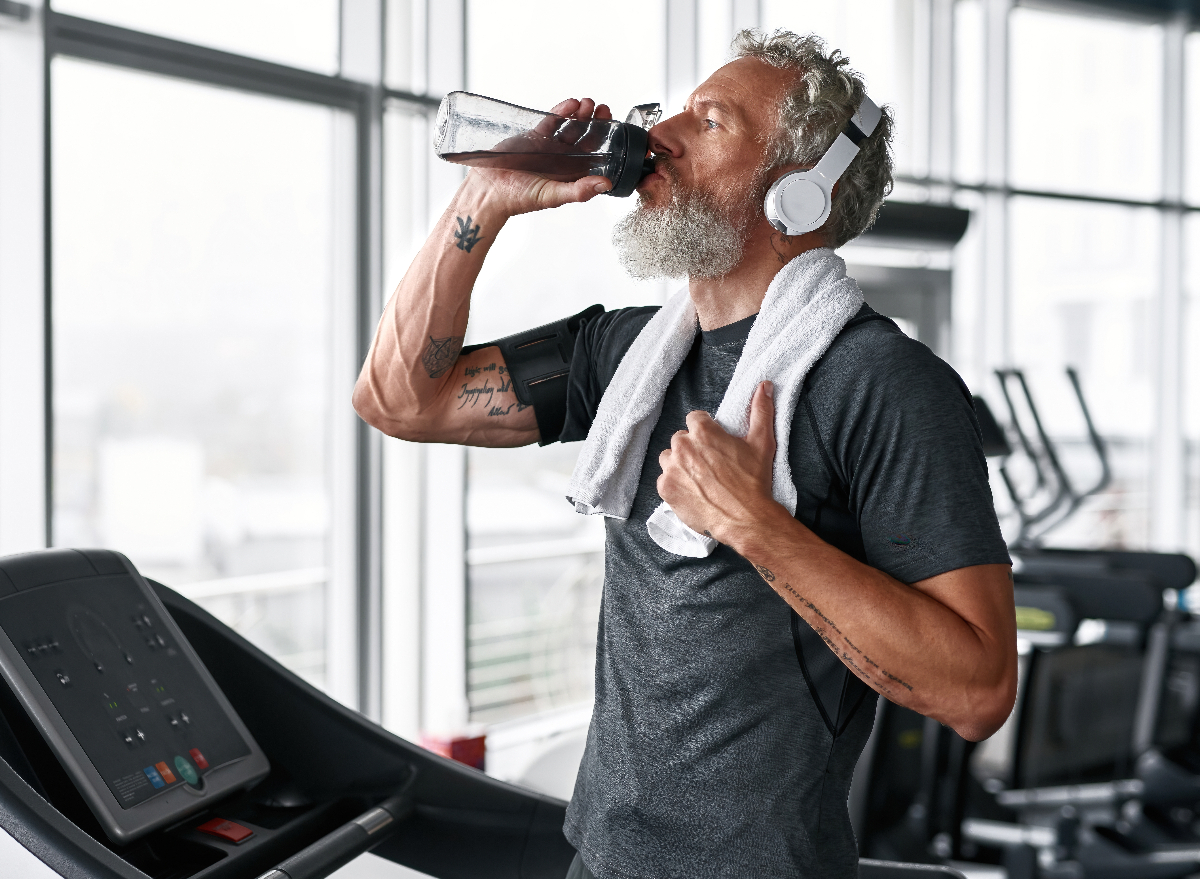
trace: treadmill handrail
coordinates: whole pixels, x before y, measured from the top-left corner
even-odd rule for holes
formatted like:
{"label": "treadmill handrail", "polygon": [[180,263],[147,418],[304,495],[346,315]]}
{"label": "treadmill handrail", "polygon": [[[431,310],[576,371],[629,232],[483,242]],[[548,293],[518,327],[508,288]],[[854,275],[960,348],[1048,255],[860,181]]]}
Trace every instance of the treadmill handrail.
{"label": "treadmill handrail", "polygon": [[326,835],[259,876],[258,879],[323,879],[375,846],[397,829],[398,825],[414,812],[414,802],[409,792],[415,773],[402,790]]}

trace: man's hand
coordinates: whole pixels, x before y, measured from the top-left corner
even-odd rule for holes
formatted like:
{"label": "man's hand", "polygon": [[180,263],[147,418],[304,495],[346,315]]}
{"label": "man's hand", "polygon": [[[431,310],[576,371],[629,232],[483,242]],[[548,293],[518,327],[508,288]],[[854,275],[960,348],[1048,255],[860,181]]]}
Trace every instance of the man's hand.
{"label": "man's hand", "polygon": [[[501,211],[509,216],[586,201],[612,188],[612,182],[603,176],[592,175],[573,182],[552,181],[528,172],[473,167],[468,177],[468,185],[479,184],[486,190],[488,199]],[[586,124],[589,119],[611,120],[613,114],[606,104],[597,105],[590,97],[582,100],[568,99],[556,105],[541,126],[529,133],[529,139],[551,137],[557,129],[557,141],[562,143],[564,149],[573,145],[575,141],[586,141],[589,128]],[[559,116],[580,120],[579,124],[571,123],[559,130]],[[513,151],[529,151],[527,144]]]}
{"label": "man's hand", "polygon": [[781,508],[772,498],[772,475],[775,452],[773,387],[770,382],[762,382],[752,396],[748,433],[744,439],[731,436],[705,411],[693,411],[685,417],[688,428],[673,435],[670,448],[662,452],[659,459],[663,471],[657,482],[658,492],[681,520],[695,531],[706,534],[722,543],[732,543],[733,536]]}

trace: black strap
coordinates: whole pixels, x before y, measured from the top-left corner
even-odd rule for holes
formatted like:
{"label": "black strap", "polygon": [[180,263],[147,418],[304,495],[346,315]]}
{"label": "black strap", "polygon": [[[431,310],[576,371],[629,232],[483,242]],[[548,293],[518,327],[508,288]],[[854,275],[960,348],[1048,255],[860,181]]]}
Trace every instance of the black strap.
{"label": "black strap", "polygon": [[842,133],[843,133],[854,143],[856,147],[861,147],[868,136],[857,126],[852,117],[847,123]]}
{"label": "black strap", "polygon": [[533,407],[540,435],[539,444],[544,445],[557,441],[564,425],[566,414],[566,392],[576,336],[586,322],[604,312],[605,308],[597,303],[570,317],[491,342],[463,348],[462,355],[490,346],[498,346],[512,381],[514,392],[522,405]]}

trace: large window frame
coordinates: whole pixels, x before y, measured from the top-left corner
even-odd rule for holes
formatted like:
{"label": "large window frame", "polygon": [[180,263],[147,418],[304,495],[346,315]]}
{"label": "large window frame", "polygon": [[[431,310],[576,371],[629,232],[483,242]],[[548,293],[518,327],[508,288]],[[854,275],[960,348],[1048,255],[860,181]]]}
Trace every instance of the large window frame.
{"label": "large window frame", "polygon": [[[327,75],[56,12],[48,5],[7,4],[0,12],[0,38],[6,51],[8,88],[0,87],[0,104],[7,110],[0,154],[15,159],[0,176],[0,190],[16,195],[0,213],[1,255],[12,258],[0,299],[0,315],[7,325],[5,352],[0,361],[0,432],[0,554],[53,545],[53,325],[51,119],[53,58],[69,57],[186,81],[341,110],[353,117],[353,154],[343,167],[354,199],[348,205],[354,284],[352,316],[334,343],[342,362],[362,363],[385,295],[382,265],[382,120],[385,102],[428,116],[437,107],[440,98],[383,87],[385,14],[401,5],[374,0],[342,0],[339,36],[340,71]],[[383,442],[381,436],[352,415],[339,415],[342,451],[333,464],[342,474],[333,487],[343,493],[342,508],[352,510],[352,523],[340,529],[341,589],[329,598],[328,642],[340,658],[330,676],[330,694],[374,719],[382,718],[385,693],[382,656],[384,639],[382,549]],[[407,560],[419,572],[421,559]],[[35,183],[14,189],[15,181]]]}

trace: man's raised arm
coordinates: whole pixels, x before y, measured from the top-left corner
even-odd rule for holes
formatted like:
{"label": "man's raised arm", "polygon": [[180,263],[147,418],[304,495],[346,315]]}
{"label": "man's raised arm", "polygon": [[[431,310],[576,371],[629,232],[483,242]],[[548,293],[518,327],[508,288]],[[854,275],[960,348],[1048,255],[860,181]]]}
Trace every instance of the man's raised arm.
{"label": "man's raised arm", "polygon": [[[386,306],[352,396],[355,409],[365,421],[388,435],[416,441],[445,442],[494,447],[526,445],[539,439],[534,412],[518,402],[498,347],[491,346],[460,356],[468,318],[471,294],[485,257],[505,222],[514,215],[588,200],[612,187],[608,179],[594,175],[571,183],[552,182],[528,173],[472,168]],[[572,99],[555,106],[553,113],[580,118],[612,118],[607,106]]]}

